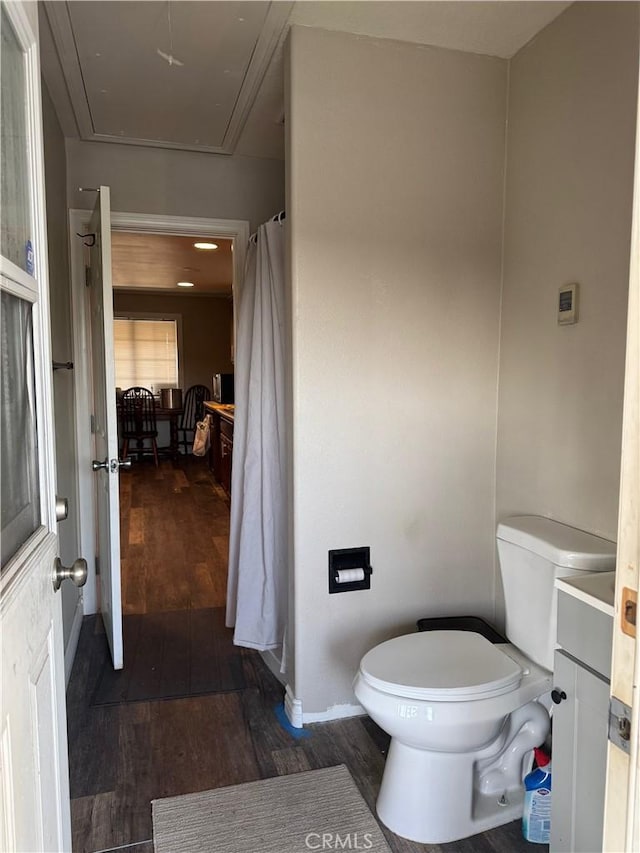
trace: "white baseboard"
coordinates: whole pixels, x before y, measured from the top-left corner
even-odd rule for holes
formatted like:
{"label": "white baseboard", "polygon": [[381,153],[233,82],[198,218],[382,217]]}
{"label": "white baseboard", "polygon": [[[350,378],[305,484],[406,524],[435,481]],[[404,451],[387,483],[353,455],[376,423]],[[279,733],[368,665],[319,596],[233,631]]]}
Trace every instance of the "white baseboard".
{"label": "white baseboard", "polygon": [[324,722],[357,716],[367,715],[362,705],[346,703],[332,706],[325,711],[317,712],[303,712],[302,701],[295,698],[289,685],[286,686],[284,705],[286,715],[291,725],[295,728],[301,728],[306,724]]}
{"label": "white baseboard", "polygon": [[289,685],[286,686],[284,704],[285,713],[292,727],[297,728],[303,728],[302,701],[295,698]]}
{"label": "white baseboard", "polygon": [[66,648],[64,654],[65,678],[65,686],[68,686],[69,681],[76,653],[84,614],[83,603],[83,597],[80,595],[77,602],[73,620]]}
{"label": "white baseboard", "polygon": [[286,684],[286,675],[281,670],[282,661],[277,652],[282,653],[282,648],[275,650],[270,649],[268,650],[260,651],[260,655],[267,666],[280,683],[284,685]]}
{"label": "white baseboard", "polygon": [[302,716],[304,724],[330,721],[340,719],[366,715],[365,709],[358,704],[352,704],[346,703],[332,706],[325,711],[319,712],[304,712]]}

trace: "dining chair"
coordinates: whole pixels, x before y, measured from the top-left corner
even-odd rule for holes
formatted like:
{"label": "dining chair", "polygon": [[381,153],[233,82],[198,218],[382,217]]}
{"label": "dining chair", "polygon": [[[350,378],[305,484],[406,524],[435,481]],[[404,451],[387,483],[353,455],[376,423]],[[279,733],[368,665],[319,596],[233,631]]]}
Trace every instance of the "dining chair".
{"label": "dining chair", "polygon": [[190,387],[186,392],[184,399],[183,408],[178,427],[178,444],[184,448],[185,455],[189,453],[193,442],[196,423],[204,418],[204,401],[212,399],[210,389],[203,385],[197,384]]}
{"label": "dining chair", "polygon": [[149,389],[139,386],[135,386],[123,391],[120,402],[121,424],[121,436],[123,440],[122,459],[126,459],[130,442],[136,441],[136,451],[140,461],[145,451],[144,446],[144,441],[150,441],[156,467],[158,466],[157,429],[155,406],[155,401],[152,393]]}

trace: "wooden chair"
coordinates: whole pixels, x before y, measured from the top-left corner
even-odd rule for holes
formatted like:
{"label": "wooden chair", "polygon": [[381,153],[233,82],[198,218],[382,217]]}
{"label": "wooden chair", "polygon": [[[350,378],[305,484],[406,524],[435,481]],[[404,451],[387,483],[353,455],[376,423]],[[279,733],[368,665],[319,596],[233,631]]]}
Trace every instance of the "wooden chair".
{"label": "wooden chair", "polygon": [[155,401],[152,392],[144,387],[136,386],[130,388],[123,392],[120,403],[121,421],[121,436],[123,440],[122,458],[126,459],[130,441],[135,441],[139,460],[141,460],[144,453],[144,440],[150,441],[156,467],[158,466],[157,431]]}
{"label": "wooden chair", "polygon": [[204,401],[212,399],[210,389],[203,385],[193,385],[187,390],[184,398],[183,409],[178,427],[178,444],[184,448],[185,455],[189,453],[193,443],[196,423],[204,418]]}

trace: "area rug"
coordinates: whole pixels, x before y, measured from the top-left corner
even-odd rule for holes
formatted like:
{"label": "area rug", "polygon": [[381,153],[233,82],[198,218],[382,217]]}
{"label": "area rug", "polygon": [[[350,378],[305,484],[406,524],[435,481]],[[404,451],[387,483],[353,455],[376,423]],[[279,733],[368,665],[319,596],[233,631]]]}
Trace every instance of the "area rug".
{"label": "area rug", "polygon": [[308,853],[315,850],[366,850],[372,853],[391,853],[376,821],[359,792],[347,768],[340,766],[277,777],[204,792],[152,801],[153,836],[155,853],[278,853]]}
{"label": "area rug", "polygon": [[124,669],[113,670],[105,638],[99,664],[99,673],[91,701],[91,705],[113,705],[122,703],[168,699],[242,690],[247,686],[243,670],[241,651],[233,645],[233,631],[224,626],[224,607],[192,610],[174,611],[125,616],[123,621],[124,655]]}

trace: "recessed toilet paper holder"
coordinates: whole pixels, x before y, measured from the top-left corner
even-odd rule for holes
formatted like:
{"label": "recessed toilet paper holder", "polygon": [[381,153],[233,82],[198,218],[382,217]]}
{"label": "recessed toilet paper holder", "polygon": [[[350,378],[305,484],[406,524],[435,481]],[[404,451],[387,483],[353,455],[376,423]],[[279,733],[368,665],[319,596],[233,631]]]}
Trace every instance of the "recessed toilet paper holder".
{"label": "recessed toilet paper holder", "polygon": [[370,562],[370,547],[361,547],[331,550],[328,552],[329,562],[329,594],[358,590],[370,589],[372,569]]}

